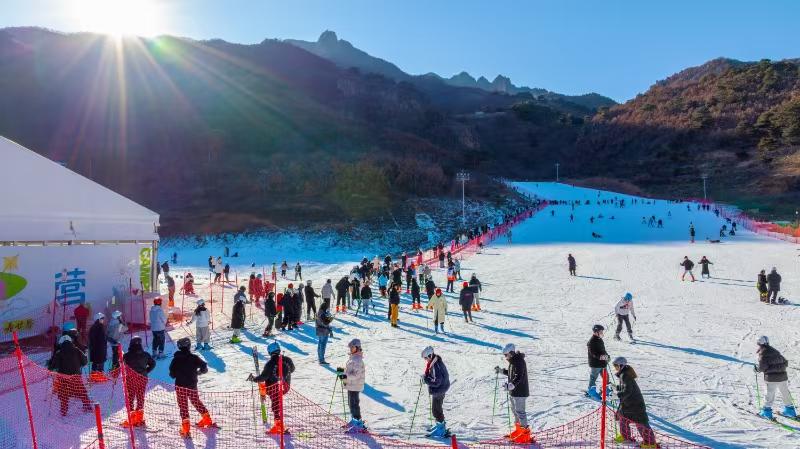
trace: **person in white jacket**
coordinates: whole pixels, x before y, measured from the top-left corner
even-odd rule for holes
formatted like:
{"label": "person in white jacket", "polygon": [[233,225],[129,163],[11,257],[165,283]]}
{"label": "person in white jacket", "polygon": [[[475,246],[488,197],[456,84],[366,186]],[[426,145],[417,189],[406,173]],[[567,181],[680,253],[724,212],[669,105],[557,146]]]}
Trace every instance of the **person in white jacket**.
{"label": "person in white jacket", "polygon": [[334,289],[332,284],[331,279],[327,279],[326,283],[323,286],[321,290],[321,296],[324,303],[327,303],[327,307],[329,310],[330,306],[331,300],[334,294]]}
{"label": "person in white jacket", "polygon": [[210,315],[205,306],[204,299],[197,300],[197,306],[190,320],[186,324],[196,323],[196,350],[206,350],[211,349],[210,344],[210,331],[209,327],[210,321]]}
{"label": "person in white jacket", "polygon": [[440,325],[443,333],[445,332],[444,325],[447,309],[447,301],[440,288],[437,288],[434,295],[430,299],[426,307],[433,310],[434,331],[438,334]]}
{"label": "person in white jacket", "polygon": [[615,340],[620,340],[620,333],[624,322],[626,326],[630,339],[634,341],[631,324],[629,318],[631,315],[635,322],[636,318],[633,302],[633,297],[631,293],[626,293],[624,297],[615,305],[615,312],[617,316],[618,323],[615,335]]}
{"label": "person in white jacket", "polygon": [[348,361],[345,368],[337,368],[338,377],[342,380],[344,388],[348,391],[348,402],[352,417],[347,426],[348,432],[354,432],[366,430],[360,411],[360,393],[364,390],[365,380],[365,366],[363,360],[362,346],[360,340],[356,338],[347,343],[350,353]]}
{"label": "person in white jacket", "polygon": [[153,356],[157,359],[162,359],[165,357],[164,353],[165,337],[165,331],[167,319],[162,307],[162,299],[159,297],[154,299],[153,304],[149,312],[149,320],[153,338],[152,348]]}

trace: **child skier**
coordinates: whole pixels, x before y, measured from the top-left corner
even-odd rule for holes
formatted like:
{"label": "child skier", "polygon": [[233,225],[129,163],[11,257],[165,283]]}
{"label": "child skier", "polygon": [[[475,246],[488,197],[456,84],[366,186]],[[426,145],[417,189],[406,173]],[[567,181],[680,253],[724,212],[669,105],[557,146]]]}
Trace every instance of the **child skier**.
{"label": "child skier", "polygon": [[655,442],[655,436],[650,426],[645,403],[640,389],[636,381],[637,375],[633,368],[627,364],[627,360],[623,357],[616,357],[613,362],[615,373],[618,378],[617,393],[619,400],[619,406],[615,416],[620,425],[620,434],[615,437],[616,443],[635,442],[630,430],[631,422],[635,425],[642,439],[639,448],[650,448],[654,449],[658,447]]}
{"label": "child skier", "polygon": [[602,337],[605,329],[602,325],[597,324],[592,327],[593,334],[587,343],[588,357],[588,362],[590,369],[589,385],[587,392],[587,396],[596,400],[601,400],[601,395],[596,388],[596,382],[597,378],[607,367],[609,356],[606,351]]}
{"label": "child skier", "polygon": [[464,314],[465,322],[469,323],[473,322],[472,318],[471,311],[474,310],[473,305],[474,298],[475,296],[473,288],[469,286],[468,282],[464,282],[461,290],[459,296],[459,303],[461,306],[463,314]]}
{"label": "child skier", "polygon": [[416,310],[418,309],[422,309],[421,302],[420,287],[417,282],[416,278],[412,278],[411,285],[412,309]]}
{"label": "child skier", "polygon": [[191,318],[186,324],[188,325],[195,321],[196,325],[196,345],[195,350],[206,350],[211,349],[210,344],[210,331],[209,327],[210,321],[210,315],[205,306],[205,303],[203,299],[198,299],[197,305]]}
{"label": "child skier", "polygon": [[[69,408],[69,401],[72,396],[82,400],[84,411],[90,411],[92,406],[80,371],[88,362],[85,354],[74,345],[72,338],[68,335],[62,335],[59,340],[58,349],[48,362],[47,368],[62,375],[54,376],[53,389],[60,401],[60,413],[62,417],[67,415]],[[102,375],[102,369],[98,374]]]}
{"label": "child skier", "polygon": [[389,298],[389,317],[392,327],[398,327],[397,321],[398,322],[400,302],[400,284],[392,284],[390,289]]}
{"label": "child skier", "polygon": [[330,324],[333,320],[333,317],[328,310],[327,303],[323,303],[321,306],[315,322],[315,332],[318,339],[318,346],[317,350],[318,354],[318,363],[321,365],[329,365],[325,360],[325,352],[328,340],[333,334]]}
{"label": "child skier", "polygon": [[271,291],[267,296],[264,303],[264,310],[266,318],[268,321],[267,325],[261,337],[267,338],[272,336],[272,331],[275,324],[275,320],[277,313],[277,308],[275,300],[275,293]]}
{"label": "child skier", "polygon": [[452,265],[448,267],[447,272],[447,277],[446,292],[454,292],[454,282],[456,277],[454,268]]}
{"label": "child skier", "polygon": [[767,386],[767,390],[764,405],[759,415],[767,419],[774,419],[772,410],[772,406],[774,399],[776,390],[780,390],[784,405],[782,415],[788,418],[796,419],[797,415],[790,392],[788,388],[788,377],[787,373],[788,361],[774,348],[770,346],[768,337],[762,336],[757,340],[758,348],[757,353],[758,361],[754,368],[755,372],[762,372],[764,375],[764,380]]}
{"label": "child skier", "polygon": [[[265,381],[267,390],[271,403],[271,408],[274,418],[274,425],[269,431],[270,434],[277,434],[286,433],[286,429],[283,421],[281,402],[281,396],[289,391],[291,383],[291,375],[294,371],[295,367],[291,358],[281,355],[281,348],[278,342],[273,342],[268,345],[267,350],[270,356],[270,360],[265,364],[261,374],[254,377],[251,373],[247,380],[259,383]],[[279,386],[282,382],[283,387],[282,392]]]}
{"label": "child skier", "polygon": [[473,289],[474,297],[474,304],[472,310],[477,311],[481,311],[480,300],[480,296],[482,289],[482,285],[474,272],[470,277],[469,286]]}
{"label": "child skier", "polygon": [[508,392],[511,405],[511,409],[515,418],[515,429],[505,437],[515,443],[531,444],[532,440],[531,433],[528,423],[526,409],[526,401],[529,394],[529,386],[527,368],[523,353],[517,351],[514,344],[510,343],[503,348],[503,354],[509,365],[507,369],[502,369],[498,366],[495,367],[495,373],[506,375],[508,380],[503,385],[504,389]]}
{"label": "child skier", "polygon": [[439,325],[443,334],[445,332],[444,328],[444,324],[447,311],[447,302],[441,290],[437,288],[434,295],[428,301],[427,308],[433,310],[433,321],[435,333],[439,333]]}
{"label": "child skier", "polygon": [[[372,301],[372,292],[369,283],[365,282],[361,288],[360,295],[362,300],[363,312],[365,315],[369,315],[369,308]],[[374,303],[372,306],[374,311]]]}
{"label": "child skier", "polygon": [[231,320],[231,324],[230,326],[233,330],[233,334],[230,340],[231,344],[241,343],[240,335],[246,319],[245,308],[244,302],[246,298],[245,293],[245,287],[241,286],[234,298],[235,303],[232,309]]}
{"label": "child skier", "polygon": [[768,297],[768,292],[767,277],[765,272],[766,271],[762,269],[757,277],[757,289],[759,293],[760,301],[763,302],[769,302]]}
{"label": "child skier", "polygon": [[428,391],[431,397],[431,410],[436,423],[428,434],[429,437],[442,438],[448,437],[450,433],[446,426],[445,416],[443,410],[443,403],[447,392],[450,386],[449,375],[446,367],[441,357],[434,353],[433,347],[428,346],[421,353],[422,357],[426,362],[424,373],[421,380],[428,386]]}
{"label": "child skier", "polygon": [[155,368],[156,363],[152,356],[143,349],[141,337],[137,336],[133,336],[130,341],[128,351],[124,354],[123,361],[129,370],[127,376],[126,387],[127,393],[125,397],[127,401],[126,405],[130,419],[122,423],[123,428],[132,426],[136,427],[145,425],[143,408],[146,388],[148,380],[147,375]]}
{"label": "child skier", "polygon": [[634,321],[636,320],[633,303],[633,297],[631,293],[626,293],[624,297],[615,305],[615,314],[616,312],[618,322],[615,335],[615,340],[620,340],[620,333],[624,322],[626,326],[629,337],[632,342],[634,339],[631,324],[629,319],[629,315],[633,317]]}
{"label": "child skier", "polygon": [[348,342],[349,354],[349,358],[345,368],[337,368],[338,377],[343,381],[343,387],[348,391],[348,402],[351,414],[351,421],[345,425],[349,433],[362,432],[366,430],[360,411],[360,398],[359,394],[364,390],[365,378],[365,366],[363,360],[363,355],[362,346],[360,340],[356,338]]}
{"label": "child skier", "polygon": [[177,341],[178,350],[174,355],[169,367],[169,376],[175,379],[175,391],[181,419],[181,425],[180,434],[185,438],[190,436],[190,427],[188,403],[190,401],[197,412],[201,414],[201,420],[196,423],[197,427],[205,428],[215,426],[209,412],[199,397],[197,386],[198,380],[198,375],[207,373],[207,363],[191,352],[191,340],[185,337]]}

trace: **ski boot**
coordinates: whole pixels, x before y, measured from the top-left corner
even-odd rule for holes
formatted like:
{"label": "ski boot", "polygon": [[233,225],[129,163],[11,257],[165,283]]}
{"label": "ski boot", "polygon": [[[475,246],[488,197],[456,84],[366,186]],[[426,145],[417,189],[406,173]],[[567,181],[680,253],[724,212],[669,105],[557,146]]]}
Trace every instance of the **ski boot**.
{"label": "ski boot", "polygon": [[587,391],[587,396],[592,399],[598,401],[602,400],[601,396],[597,390],[596,387],[590,387]]}
{"label": "ski boot", "polygon": [[615,334],[614,336],[614,340],[618,341],[622,340],[621,339],[619,334]]}
{"label": "ski boot", "polygon": [[287,433],[282,421],[280,420],[275,420],[273,427],[269,429],[268,434],[278,435]]}
{"label": "ski boot", "polygon": [[102,383],[110,380],[105,374],[99,371],[94,371],[90,374],[89,378],[90,382],[95,383]]}
{"label": "ski boot", "polygon": [[763,407],[761,411],[759,412],[759,416],[766,419],[772,420],[774,419],[773,412],[771,407]]}
{"label": "ski boot", "polygon": [[515,436],[511,440],[512,442],[520,444],[529,444],[533,442],[533,437],[532,439],[530,428],[526,426],[524,427],[520,427],[520,432]]}
{"label": "ski boot", "polygon": [[522,428],[519,423],[520,422],[515,422],[514,429],[509,433],[505,435],[504,434],[504,438],[513,440],[522,430]]}
{"label": "ski boot", "polygon": [[340,427],[347,429],[354,425],[356,425],[355,424],[357,420],[353,417],[351,417],[351,420]]}
{"label": "ski boot", "polygon": [[797,414],[794,406],[785,406],[782,413],[783,416],[789,418],[793,419],[797,419]]}
{"label": "ski boot", "polygon": [[209,413],[207,412],[202,415],[201,420],[196,423],[196,426],[200,428],[206,428],[214,426],[215,424],[212,420]]}
{"label": "ski boot", "polygon": [[446,427],[446,422],[437,422],[433,429],[429,432],[427,436],[434,438],[443,438],[447,436],[449,432]]}
{"label": "ski boot", "polygon": [[635,340],[635,339],[632,332],[630,332],[628,333],[630,341],[634,342]]}
{"label": "ski boot", "polygon": [[363,421],[361,420],[350,420],[354,423],[352,425],[348,426],[346,432],[349,433],[365,433],[367,430]]}
{"label": "ski boot", "polygon": [[134,410],[130,412],[130,418],[122,423],[121,426],[125,428],[133,427],[144,426],[143,414],[143,410]]}
{"label": "ski boot", "polygon": [[180,435],[185,438],[189,438],[191,437],[190,428],[190,420],[188,419],[183,419],[181,425],[180,431]]}
{"label": "ski boot", "polygon": [[619,444],[624,443],[635,443],[635,440],[624,436],[623,435],[618,433],[614,438],[614,441]]}
{"label": "ski boot", "polygon": [[195,350],[198,351],[205,349],[204,348],[202,343],[197,343],[195,347]]}
{"label": "ski boot", "polygon": [[237,336],[233,336],[230,340],[229,342],[233,344],[236,344],[241,343],[242,340],[238,337]]}
{"label": "ski boot", "polygon": [[202,349],[205,350],[210,350],[213,348],[207,343],[204,344]]}

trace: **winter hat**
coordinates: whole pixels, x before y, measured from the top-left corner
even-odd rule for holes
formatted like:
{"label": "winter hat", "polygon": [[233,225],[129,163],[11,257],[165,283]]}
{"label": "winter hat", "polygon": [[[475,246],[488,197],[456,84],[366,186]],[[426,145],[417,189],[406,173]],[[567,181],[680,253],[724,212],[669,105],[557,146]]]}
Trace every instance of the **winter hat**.
{"label": "winter hat", "polygon": [[116,311],[112,312],[112,318],[118,318],[122,316],[122,312],[118,310],[114,310]]}
{"label": "winter hat", "polygon": [[515,345],[512,343],[507,343],[503,349],[503,354],[506,355],[516,351]]}
{"label": "winter hat", "polygon": [[625,357],[623,357],[619,356],[621,357],[617,357],[613,360],[612,364],[618,366],[627,366],[627,361]]}
{"label": "winter hat", "polygon": [[439,288],[438,287],[435,291],[436,295],[441,295],[442,293],[441,289]]}
{"label": "winter hat", "polygon": [[359,349],[361,349],[361,343],[360,339],[356,338],[354,338],[348,343],[348,347],[351,348],[355,347]]}
{"label": "winter hat", "polygon": [[432,357],[434,353],[434,350],[432,346],[426,346],[428,347],[424,348],[421,354],[422,358],[426,359]]}
{"label": "winter hat", "polygon": [[205,304],[205,301],[202,299],[198,299],[196,302],[197,305],[200,306]]}
{"label": "winter hat", "polygon": [[76,326],[74,322],[68,321],[69,322],[64,322],[62,325],[62,332],[66,332],[77,329],[76,328]]}
{"label": "winter hat", "polygon": [[593,326],[592,331],[595,332],[603,331],[605,330],[604,326],[600,325],[601,324],[597,324]]}
{"label": "winter hat", "polygon": [[58,343],[59,345],[65,343],[63,342],[69,341],[71,344],[72,340],[71,337],[67,335],[63,335],[59,338]]}
{"label": "winter hat", "polygon": [[270,354],[278,353],[281,349],[280,344],[276,341],[272,341],[267,347],[267,352]]}
{"label": "winter hat", "polygon": [[624,299],[626,301],[632,301],[633,297],[633,295],[629,292],[625,294]]}
{"label": "winter hat", "polygon": [[159,305],[159,307],[162,303],[162,298],[160,297],[158,297],[154,299],[153,302],[154,305]]}
{"label": "winter hat", "polygon": [[105,319],[105,315],[101,312],[99,312],[95,314],[95,320]]}
{"label": "winter hat", "polygon": [[288,285],[288,289],[293,289],[293,284],[291,283],[289,284]]}
{"label": "winter hat", "polygon": [[467,282],[463,282],[463,285],[461,285],[465,288],[469,287],[469,283]]}
{"label": "winter hat", "polygon": [[178,348],[181,349],[189,349],[191,346],[191,340],[187,337],[186,337],[179,339],[176,343]]}
{"label": "winter hat", "polygon": [[240,286],[239,289],[239,291],[244,292],[246,289],[246,287],[244,286]]}
{"label": "winter hat", "polygon": [[261,274],[257,274],[256,277],[257,278],[259,279],[263,277],[262,276]]}
{"label": "winter hat", "polygon": [[130,341],[128,350],[130,351],[136,349],[142,349],[142,341],[140,336],[133,336]]}
{"label": "winter hat", "polygon": [[769,345],[769,340],[767,336],[762,336],[757,340],[757,344],[761,346]]}

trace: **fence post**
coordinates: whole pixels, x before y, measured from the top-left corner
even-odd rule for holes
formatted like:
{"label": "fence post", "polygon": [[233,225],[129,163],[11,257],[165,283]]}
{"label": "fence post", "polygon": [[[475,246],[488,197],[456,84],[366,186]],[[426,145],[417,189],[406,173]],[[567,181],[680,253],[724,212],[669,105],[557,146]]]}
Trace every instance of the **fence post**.
{"label": "fence post", "polygon": [[38,449],[38,445],[33,418],[32,411],[26,377],[25,374],[22,361],[22,352],[18,340],[18,336],[16,330],[13,333],[13,340],[15,347],[15,354],[17,358],[19,372],[21,377],[25,400],[32,440],[33,449]]}
{"label": "fence post", "polygon": [[281,424],[280,433],[280,449],[284,449],[284,440],[285,418],[283,404],[284,387],[283,378],[283,355],[280,353],[278,363],[278,376],[279,398],[279,407]]}
{"label": "fence post", "polygon": [[132,449],[136,449],[134,431],[131,419],[130,401],[127,385],[128,378],[126,374],[127,370],[125,361],[123,359],[122,347],[118,344],[119,370],[122,381],[124,395],[126,415],[127,415],[128,425]]}
{"label": "fence post", "polygon": [[454,449],[458,449],[458,445],[457,441],[456,436],[454,433],[452,436],[451,434],[451,448]]}
{"label": "fence post", "polygon": [[147,312],[145,299],[144,294],[144,288],[142,285],[140,290],[141,296],[142,305],[143,319],[143,330],[145,343],[145,347],[149,346],[147,328],[147,320],[148,316]]}
{"label": "fence post", "polygon": [[608,374],[607,370],[604,369],[602,372],[602,390],[601,413],[600,438],[600,449],[605,449],[606,431],[606,412],[607,407],[606,402],[607,398]]}
{"label": "fence post", "polygon": [[97,433],[97,438],[99,449],[105,449],[105,445],[103,431],[102,419],[100,407],[99,403],[94,403],[94,411],[96,423]]}

